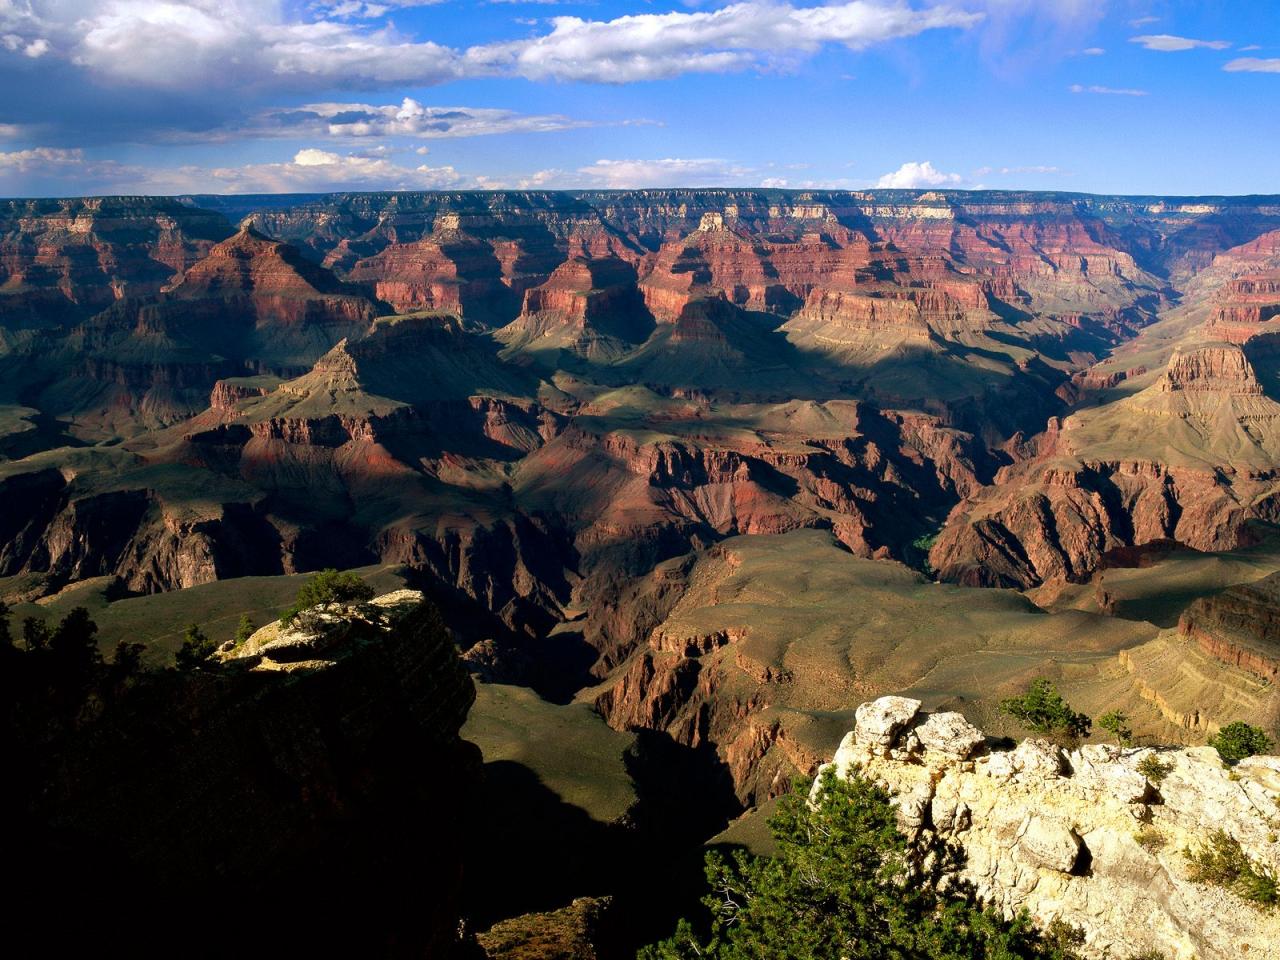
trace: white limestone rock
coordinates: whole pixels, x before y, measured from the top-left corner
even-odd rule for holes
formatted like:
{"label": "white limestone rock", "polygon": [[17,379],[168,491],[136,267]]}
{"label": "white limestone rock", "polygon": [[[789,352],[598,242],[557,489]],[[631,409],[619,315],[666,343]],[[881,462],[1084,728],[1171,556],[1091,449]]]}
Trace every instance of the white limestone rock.
{"label": "white limestone rock", "polygon": [[932,714],[912,731],[926,750],[961,759],[967,759],[985,740],[983,732],[969,722],[959,712],[940,712]]}
{"label": "white limestone rock", "polygon": [[1022,860],[1032,865],[1068,874],[1075,869],[1082,847],[1082,841],[1070,826],[1058,819],[1039,815],[1030,815],[1026,820],[1020,832],[1016,849]]}
{"label": "white limestone rock", "polygon": [[1015,748],[1010,757],[1011,763],[1018,774],[1032,778],[1050,779],[1058,777],[1064,770],[1062,750],[1047,740],[1032,738],[1024,741]]}
{"label": "white limestone rock", "polygon": [[913,720],[921,707],[921,701],[898,696],[885,696],[857,707],[855,734],[858,743],[883,756],[892,748],[899,732]]}
{"label": "white limestone rock", "polygon": [[[1228,889],[1190,881],[1183,851],[1203,844],[1215,828],[1225,830],[1259,866],[1280,873],[1280,757],[1256,757],[1228,768],[1211,748],[1121,749],[1111,746],[1086,746],[1065,757],[1055,745],[1036,739],[968,761],[929,747],[928,717],[919,717],[905,729],[916,734],[926,751],[915,757],[900,749],[908,740],[901,727],[890,736],[891,749],[881,748],[882,738],[845,737],[838,755],[842,775],[854,765],[893,796],[903,829],[922,852],[936,837],[958,845],[966,856],[957,873],[986,901],[1009,917],[1025,910],[1041,925],[1057,919],[1084,930],[1086,940],[1079,953],[1087,960],[1120,960],[1153,951],[1171,960],[1280,960],[1280,911],[1260,910]],[[1154,751],[1171,770],[1156,786],[1137,773],[1137,763]]]}

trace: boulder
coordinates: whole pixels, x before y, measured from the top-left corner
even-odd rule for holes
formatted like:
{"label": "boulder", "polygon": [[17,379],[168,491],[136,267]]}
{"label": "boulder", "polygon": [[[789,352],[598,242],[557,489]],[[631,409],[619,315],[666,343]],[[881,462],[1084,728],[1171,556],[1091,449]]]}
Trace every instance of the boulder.
{"label": "boulder", "polygon": [[1019,858],[1031,865],[1068,874],[1075,870],[1083,843],[1080,838],[1065,822],[1045,816],[1032,815],[1025,822],[1020,834],[1016,848]]}
{"label": "boulder", "polygon": [[985,739],[982,731],[970,723],[959,712],[941,712],[930,715],[925,722],[916,727],[913,731],[926,750],[962,759],[968,758]]}
{"label": "boulder", "polygon": [[1023,741],[1010,755],[1010,760],[1016,772],[1028,777],[1051,778],[1058,777],[1064,770],[1062,752],[1060,748],[1046,740],[1033,738]]}
{"label": "boulder", "polygon": [[855,739],[858,744],[865,746],[883,755],[893,746],[898,734],[917,715],[922,701],[898,696],[886,696],[859,706],[856,711]]}
{"label": "boulder", "polygon": [[1141,803],[1147,800],[1152,791],[1146,777],[1137,771],[1136,766],[1129,766],[1120,750],[1104,745],[1088,745],[1071,754],[1069,758],[1075,780],[1088,788],[1106,793],[1123,803]]}

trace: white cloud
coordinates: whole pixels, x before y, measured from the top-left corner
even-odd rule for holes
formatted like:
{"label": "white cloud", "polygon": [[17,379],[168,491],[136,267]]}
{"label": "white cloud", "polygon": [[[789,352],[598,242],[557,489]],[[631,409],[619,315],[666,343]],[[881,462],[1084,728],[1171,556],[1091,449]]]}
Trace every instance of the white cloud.
{"label": "white cloud", "polygon": [[9,52],[14,53],[20,52],[25,56],[32,59],[37,59],[43,56],[51,50],[51,45],[48,39],[44,37],[27,38],[15,33],[7,33],[0,37],[0,47]]}
{"label": "white cloud", "polygon": [[1137,36],[1130,38],[1130,42],[1142,45],[1145,49],[1162,52],[1180,52],[1199,48],[1217,50],[1228,49],[1231,45],[1230,41],[1220,40],[1202,40],[1165,34]]}
{"label": "white cloud", "polygon": [[303,148],[289,162],[253,164],[208,170],[186,168],[181,175],[191,184],[184,192],[300,192],[362,189],[395,190],[424,190],[474,187],[474,180],[461,174],[452,166],[431,167],[426,164],[408,168],[381,156],[344,155],[313,148]]}
{"label": "white cloud", "polygon": [[315,6],[331,16],[339,18],[381,18],[392,10],[435,5],[446,1],[444,0],[375,0],[375,2],[364,2],[364,0],[318,0]]}
{"label": "white cloud", "polygon": [[1099,85],[1089,85],[1073,84],[1068,88],[1072,93],[1079,94],[1085,93],[1103,95],[1114,95],[1136,97],[1143,97],[1149,95],[1148,91],[1135,88],[1116,88]]}
{"label": "white cloud", "polygon": [[551,33],[540,37],[470,48],[465,55],[466,70],[517,74],[533,80],[571,80],[622,83],[671,77],[692,72],[727,72],[812,54],[827,44],[841,44],[853,50],[939,28],[968,28],[979,22],[983,15],[941,6],[918,10],[899,4],[855,0],[818,7],[796,7],[789,4],[749,0],[712,11],[630,15],[607,21],[589,21],[574,17],[553,17]]}
{"label": "white cloud", "polygon": [[545,35],[459,49],[401,34],[392,23],[360,22],[371,13],[424,4],[397,0],[327,2],[315,7],[310,17],[298,18],[296,4],[277,0],[41,0],[0,0],[0,44],[17,43],[33,57],[59,49],[75,64],[97,78],[120,85],[177,90],[200,89],[297,92],[329,88],[360,89],[405,84],[427,86],[466,76],[514,75],[537,79],[627,82],[697,72],[738,70],[811,55],[828,43],[857,49],[939,28],[968,28],[981,21],[983,14],[942,6],[915,9],[895,0],[846,0],[829,5],[800,7],[772,0],[746,0],[713,11],[631,15],[605,21],[556,16]]}
{"label": "white cloud", "polygon": [[588,166],[579,168],[577,172],[587,184],[610,189],[642,188],[676,186],[700,187],[749,184],[754,177],[750,169],[721,159],[692,159],[668,158],[659,160],[602,159]]}
{"label": "white cloud", "polygon": [[876,184],[877,188],[902,189],[910,189],[926,187],[934,187],[959,184],[962,179],[958,174],[942,172],[936,169],[930,161],[916,162],[905,163],[897,170],[880,177]]}
{"label": "white cloud", "polygon": [[315,148],[302,148],[288,161],[213,168],[186,166],[175,168],[150,168],[89,159],[81,149],[38,148],[0,153],[0,185],[16,186],[21,194],[29,192],[28,184],[42,185],[52,181],[69,183],[77,192],[172,194],[195,193],[273,193],[357,190],[404,190],[473,189],[483,185],[482,178],[464,175],[451,166],[402,166],[382,155],[341,154]]}
{"label": "white cloud", "polygon": [[325,136],[347,138],[400,136],[427,139],[467,137],[507,133],[549,132],[592,126],[590,121],[577,120],[561,115],[529,115],[503,109],[454,106],[427,106],[407,96],[398,104],[381,105],[337,102],[316,103],[293,107],[271,108],[252,118],[241,132],[262,136],[303,137]]}
{"label": "white cloud", "polygon": [[431,84],[457,76],[459,52],[439,44],[403,37],[391,25],[375,26],[348,23],[328,17],[289,19],[283,0],[34,0],[19,4],[0,0],[0,44],[11,50],[9,36],[19,39],[27,56],[38,57],[55,50],[99,80],[156,89],[253,89],[304,90],[328,86],[355,88],[403,82]]}
{"label": "white cloud", "polygon": [[1105,49],[1100,47],[1090,47],[1081,51],[1082,55],[1089,56],[1101,56],[1106,53]]}
{"label": "white cloud", "polygon": [[82,166],[85,162],[84,151],[79,149],[66,149],[40,147],[31,149],[8,152],[0,152],[0,172],[7,174],[12,173],[21,173],[40,172],[50,168],[65,168],[69,166]]}
{"label": "white cloud", "polygon": [[1050,165],[1032,165],[1012,167],[1007,166],[998,168],[987,166],[982,167],[972,173],[974,177],[983,177],[994,174],[1005,175],[1038,174],[1042,175],[1057,174],[1064,172],[1058,167]]}
{"label": "white cloud", "polygon": [[1257,44],[1250,44],[1241,47],[1238,49],[1242,52],[1245,52],[1261,50],[1263,48]]}
{"label": "white cloud", "polygon": [[517,180],[517,187],[522,190],[552,187],[565,179],[566,175],[565,171],[553,168],[541,170]]}
{"label": "white cloud", "polygon": [[1160,18],[1155,16],[1144,16],[1129,20],[1130,27],[1139,28],[1154,23],[1159,22]]}
{"label": "white cloud", "polygon": [[1222,68],[1227,71],[1232,72],[1280,73],[1280,58],[1265,58],[1245,57],[1231,60]]}

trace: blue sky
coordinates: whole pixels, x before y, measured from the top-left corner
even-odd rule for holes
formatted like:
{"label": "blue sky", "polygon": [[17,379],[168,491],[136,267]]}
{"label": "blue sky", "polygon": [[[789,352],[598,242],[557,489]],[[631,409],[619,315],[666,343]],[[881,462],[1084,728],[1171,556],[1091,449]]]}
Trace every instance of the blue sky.
{"label": "blue sky", "polygon": [[0,0],[0,195],[478,188],[622,188],[651,186],[976,187],[1165,194],[1280,193],[1280,18],[1275,0],[910,0],[771,0],[601,0],[597,2],[424,0]]}

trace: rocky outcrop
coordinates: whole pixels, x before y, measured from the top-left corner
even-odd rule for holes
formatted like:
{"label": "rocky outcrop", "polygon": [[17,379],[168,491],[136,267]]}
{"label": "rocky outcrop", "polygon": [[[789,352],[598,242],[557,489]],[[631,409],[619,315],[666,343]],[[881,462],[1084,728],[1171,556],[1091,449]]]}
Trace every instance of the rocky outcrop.
{"label": "rocky outcrop", "polygon": [[1179,633],[1194,642],[1208,655],[1271,682],[1280,682],[1280,575],[1273,574],[1252,583],[1231,587],[1221,592],[1194,600],[1182,614],[1178,624]]}
{"label": "rocky outcrop", "polygon": [[[922,733],[944,715],[908,715],[901,698],[888,698],[859,708],[859,726],[846,736],[830,765],[839,776],[857,772],[888,789],[898,810],[899,824],[918,850],[935,839],[958,846],[964,857],[958,876],[973,885],[978,895],[1009,917],[1025,909],[1042,927],[1058,920],[1082,930],[1086,958],[1128,957],[1153,952],[1177,960],[1233,960],[1240,957],[1280,958],[1280,913],[1250,904],[1228,890],[1191,880],[1184,850],[1201,848],[1215,830],[1225,831],[1262,870],[1280,871],[1280,849],[1273,839],[1280,810],[1280,757],[1253,757],[1228,770],[1211,748],[1161,749],[1089,745],[1065,753],[1048,742],[1028,740],[1014,750],[988,748],[974,741],[968,750],[941,749]],[[885,748],[883,722],[861,723],[864,716],[870,721],[892,715],[897,732]],[[1150,761],[1166,769],[1161,777],[1149,772]]]}
{"label": "rocky outcrop", "polygon": [[526,291],[520,315],[496,335],[512,352],[520,351],[536,355],[550,353],[553,361],[558,351],[567,350],[573,355],[597,361],[616,357],[644,342],[654,328],[653,320],[645,308],[637,288],[635,266],[618,258],[587,259],[578,257],[568,260],[554,271],[546,283]]}
{"label": "rocky outcrop", "polygon": [[[76,723],[41,759],[27,815],[35,826],[17,853],[34,859],[34,876],[61,876],[58,909],[75,910],[83,895],[84,936],[149,951],[178,932],[207,921],[209,905],[231,901],[247,905],[224,913],[203,935],[199,953],[219,953],[250,941],[269,949],[354,950],[386,955],[447,956],[457,935],[460,883],[471,795],[479,775],[479,751],[458,736],[475,693],[435,609],[404,591],[361,608],[335,607],[306,612],[287,637],[308,649],[302,658],[280,654],[282,637],[229,653],[221,667],[140,675]],[[125,903],[140,898],[155,908],[147,922],[116,924],[90,935],[94,916],[118,920]],[[49,944],[83,934],[45,928]],[[306,921],[319,903],[330,905],[323,923]],[[46,897],[25,922],[48,914]]]}
{"label": "rocky outcrop", "polygon": [[524,915],[500,922],[477,936],[476,940],[489,960],[594,960],[607,955],[610,937],[603,929],[608,925],[609,899],[583,897],[556,911]]}

